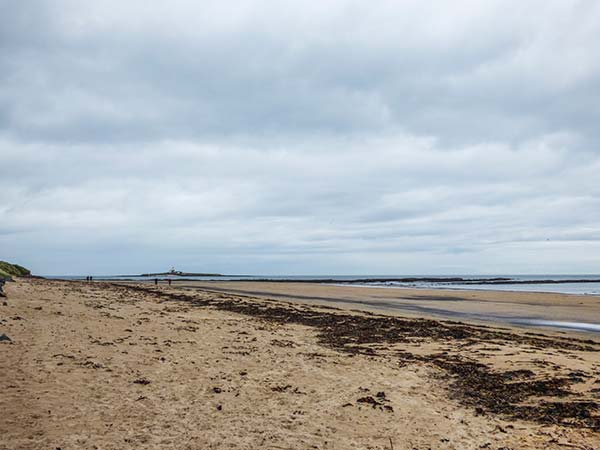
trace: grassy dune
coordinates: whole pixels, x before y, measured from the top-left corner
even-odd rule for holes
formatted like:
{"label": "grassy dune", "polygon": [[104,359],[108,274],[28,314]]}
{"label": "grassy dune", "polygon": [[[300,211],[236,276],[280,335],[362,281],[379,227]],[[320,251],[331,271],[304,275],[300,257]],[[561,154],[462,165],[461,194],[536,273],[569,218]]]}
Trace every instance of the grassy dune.
{"label": "grassy dune", "polygon": [[26,276],[31,274],[29,270],[21,266],[16,264],[12,264],[4,261],[0,261],[0,279],[10,278],[14,276]]}

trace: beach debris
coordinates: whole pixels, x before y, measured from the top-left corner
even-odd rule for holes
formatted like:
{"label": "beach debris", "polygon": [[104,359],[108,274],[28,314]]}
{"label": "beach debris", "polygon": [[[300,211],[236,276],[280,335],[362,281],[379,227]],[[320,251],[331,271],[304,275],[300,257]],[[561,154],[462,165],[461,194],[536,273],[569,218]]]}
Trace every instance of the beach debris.
{"label": "beach debris", "polygon": [[213,387],[213,393],[218,394],[222,393],[222,389],[219,387]]}
{"label": "beach debris", "polygon": [[89,360],[82,363],[79,363],[80,366],[86,367],[94,369],[101,369],[106,368],[103,364],[97,363],[93,361]]}
{"label": "beach debris", "polygon": [[145,378],[139,378],[133,381],[134,384],[147,385],[151,383],[152,382]]}
{"label": "beach debris", "polygon": [[279,393],[285,392],[289,392],[293,394],[304,395],[306,395],[306,392],[300,391],[298,387],[294,387],[292,391],[289,389],[293,387],[290,385],[284,385],[280,386],[275,386],[270,389],[274,392],[281,392]]}
{"label": "beach debris", "polygon": [[12,342],[12,340],[4,333],[0,335],[0,342]]}
{"label": "beach debris", "polygon": [[385,397],[385,392],[378,392],[376,395],[377,399],[371,396],[365,396],[360,398],[356,400],[356,403],[364,403],[372,406],[373,409],[379,409],[383,411],[393,412],[393,407],[384,403],[385,402],[389,402]]}
{"label": "beach debris", "polygon": [[567,375],[573,382],[580,383],[586,381],[584,380],[592,377],[588,374],[583,371],[577,370],[579,371],[572,371],[567,374]]}
{"label": "beach debris", "polygon": [[271,390],[274,392],[284,392],[291,388],[292,386],[288,384],[288,385],[281,386],[277,386],[271,387]]}
{"label": "beach debris", "polygon": [[359,403],[365,403],[373,405],[374,407],[380,405],[380,403],[371,396],[366,396],[364,397],[358,398],[356,402]]}
{"label": "beach debris", "polygon": [[[573,351],[600,352],[598,343],[590,339],[552,337],[536,333],[521,334],[480,326],[421,318],[405,318],[364,314],[347,314],[338,312],[303,310],[279,304],[268,304],[234,296],[201,298],[178,292],[153,291],[140,286],[127,286],[128,292],[149,294],[160,300],[187,302],[197,307],[208,307],[259,318],[265,322],[263,329],[270,331],[276,324],[297,324],[316,328],[319,344],[350,356],[359,355],[377,356],[369,346],[378,345],[404,344],[412,345],[428,341],[439,342],[452,348],[467,349],[485,342],[488,347],[507,343],[525,348],[552,350],[557,353],[568,354]],[[544,424],[553,424],[581,428],[600,429],[600,404],[595,402],[565,401],[567,396],[574,395],[571,385],[581,382],[581,375],[559,376],[528,370],[498,371],[486,365],[448,353],[426,354],[414,354],[408,351],[396,353],[400,364],[426,364],[442,370],[447,380],[450,395],[464,405],[473,408],[477,413],[492,414]],[[374,406],[392,410],[391,406],[383,404],[382,399],[366,396],[381,404]],[[359,404],[373,404],[368,401]]]}
{"label": "beach debris", "polygon": [[296,345],[293,341],[280,339],[274,339],[272,340],[271,341],[271,345],[272,345],[280,347],[287,347],[292,348],[296,347]]}
{"label": "beach debris", "polygon": [[75,356],[71,355],[59,354],[55,354],[51,356],[54,358],[59,357],[71,359],[75,359]]}
{"label": "beach debris", "polygon": [[174,329],[177,331],[181,331],[196,332],[198,329],[198,327],[190,325],[186,325],[188,326],[179,326]]}
{"label": "beach debris", "polygon": [[110,346],[115,345],[115,343],[110,341],[102,341],[98,339],[94,339],[90,341],[93,345],[94,344],[102,346]]}

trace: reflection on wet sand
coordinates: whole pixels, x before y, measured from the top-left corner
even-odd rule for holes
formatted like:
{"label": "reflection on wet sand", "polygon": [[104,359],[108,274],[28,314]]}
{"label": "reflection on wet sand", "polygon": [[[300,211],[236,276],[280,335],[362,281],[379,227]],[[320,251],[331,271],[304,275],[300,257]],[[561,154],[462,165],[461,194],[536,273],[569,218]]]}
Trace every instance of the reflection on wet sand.
{"label": "reflection on wet sand", "polygon": [[174,286],[182,289],[197,289],[316,304],[328,304],[338,306],[430,317],[454,319],[465,321],[488,322],[518,326],[550,328],[588,332],[600,332],[600,296],[581,296],[552,293],[546,293],[491,291],[458,291],[393,288],[385,289],[371,289],[354,286],[347,286],[301,283],[240,282],[236,281],[222,282],[187,282],[175,283]]}

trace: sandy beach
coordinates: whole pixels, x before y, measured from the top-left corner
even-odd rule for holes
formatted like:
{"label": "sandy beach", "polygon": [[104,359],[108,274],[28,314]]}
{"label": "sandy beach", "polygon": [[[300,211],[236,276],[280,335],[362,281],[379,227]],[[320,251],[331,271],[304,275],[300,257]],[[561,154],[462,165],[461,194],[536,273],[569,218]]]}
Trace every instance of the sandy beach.
{"label": "sandy beach", "polygon": [[[333,306],[344,309],[353,309],[390,314],[399,314],[404,316],[452,319],[482,324],[491,324],[503,326],[526,325],[535,328],[542,328],[547,332],[568,329],[570,333],[584,331],[587,326],[600,332],[600,296],[508,291],[401,288],[370,287],[297,282],[258,282],[228,281],[218,282],[186,281],[182,280],[173,282],[173,287],[190,291],[198,289],[301,303]],[[556,326],[541,326],[546,322],[553,322]]]}
{"label": "sandy beach", "polygon": [[[0,449],[105,449],[144,448],[203,449],[207,448],[272,449],[591,449],[600,447],[600,340],[593,334],[523,328],[504,328],[436,319],[432,314],[415,310],[382,311],[371,297],[398,297],[394,291],[308,285],[205,285],[184,283],[165,285],[70,282],[22,278],[5,286],[0,329],[10,340],[0,341]],[[472,307],[498,314],[541,312],[566,320],[597,320],[599,299],[568,296],[487,292],[469,292]],[[406,301],[460,311],[466,301],[464,292],[421,291],[413,293],[406,291]]]}

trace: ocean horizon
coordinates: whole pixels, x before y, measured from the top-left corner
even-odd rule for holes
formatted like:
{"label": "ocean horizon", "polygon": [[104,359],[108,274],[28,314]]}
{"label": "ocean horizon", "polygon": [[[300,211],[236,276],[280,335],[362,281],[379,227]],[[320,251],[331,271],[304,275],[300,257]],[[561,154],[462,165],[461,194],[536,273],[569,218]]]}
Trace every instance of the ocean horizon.
{"label": "ocean horizon", "polygon": [[[156,278],[163,279],[205,281],[288,281],[334,283],[338,282],[344,284],[351,283],[355,286],[361,286],[367,288],[401,288],[491,290],[498,291],[539,292],[585,295],[600,295],[600,274],[546,274],[534,275],[512,274],[500,274],[484,275],[478,274],[416,275],[346,275],[327,274],[323,275],[253,275],[189,276],[166,275],[154,276],[126,275],[106,275],[92,276],[96,280],[101,281],[120,280],[147,281]],[[47,278],[67,280],[86,280],[86,275],[43,275]]]}

